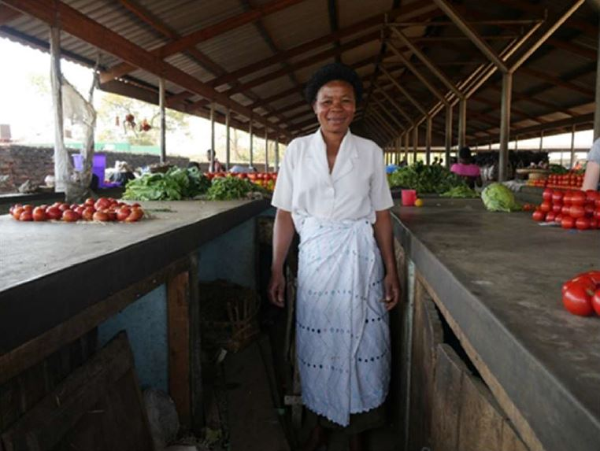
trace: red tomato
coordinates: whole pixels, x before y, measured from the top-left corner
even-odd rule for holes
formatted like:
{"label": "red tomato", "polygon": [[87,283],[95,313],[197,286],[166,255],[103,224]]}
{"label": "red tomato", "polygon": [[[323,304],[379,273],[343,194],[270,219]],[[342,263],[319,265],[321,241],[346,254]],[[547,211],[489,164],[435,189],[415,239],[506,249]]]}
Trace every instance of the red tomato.
{"label": "red tomato", "polygon": [[79,206],[72,210],[74,211],[80,216],[82,216],[84,211],[87,208],[84,206]]}
{"label": "red tomato", "polygon": [[595,209],[595,205],[592,203],[586,203],[584,207],[585,215],[589,217],[593,217],[594,215]]}
{"label": "red tomato", "polygon": [[95,212],[95,209],[92,207],[88,207],[83,210],[82,215],[81,215],[84,220],[89,221],[93,219],[93,216]]}
{"label": "red tomato", "polygon": [[580,218],[585,216],[585,210],[582,204],[574,204],[570,207],[569,211],[569,215],[573,218],[575,219]]}
{"label": "red tomato", "polygon": [[539,209],[543,212],[546,213],[552,210],[552,205],[549,201],[545,201],[540,205]]}
{"label": "red tomato", "polygon": [[136,222],[140,220],[143,216],[144,214],[143,210],[138,208],[139,209],[133,209],[130,214],[125,220],[125,222]]}
{"label": "red tomato", "polygon": [[22,211],[19,217],[19,221],[32,221],[33,219],[32,211],[30,210],[26,210]]}
{"label": "red tomato", "polygon": [[544,221],[546,215],[543,211],[539,210],[536,210],[532,215],[533,220],[539,222]]}
{"label": "red tomato", "polygon": [[552,195],[552,202],[555,203],[561,203],[562,205],[564,194],[563,192],[559,190],[555,190]]}
{"label": "red tomato", "polygon": [[44,208],[40,207],[38,207],[33,210],[32,216],[33,214],[33,220],[37,222],[40,222],[48,220],[47,219],[46,213]]}
{"label": "red tomato", "polygon": [[32,212],[33,210],[33,206],[29,204],[25,204],[27,205],[23,205],[23,207],[22,207],[24,211]]}
{"label": "red tomato", "polygon": [[104,211],[96,211],[93,215],[93,220],[98,221],[105,222],[109,221],[109,217],[107,213]]}
{"label": "red tomato", "polygon": [[560,225],[562,222],[563,217],[562,213],[560,213],[556,215],[555,220],[554,222]]}
{"label": "red tomato", "polygon": [[570,211],[571,207],[564,204],[561,210],[561,214],[565,216],[569,216],[570,215]]}
{"label": "red tomato", "polygon": [[51,206],[46,209],[46,215],[49,220],[57,220],[61,219],[63,213],[59,208],[55,206]]}
{"label": "red tomato", "polygon": [[581,316],[590,316],[594,311],[592,306],[591,297],[593,296],[595,288],[593,284],[584,283],[576,281],[569,281],[563,287],[563,304],[570,313]]}
{"label": "red tomato", "polygon": [[553,204],[552,207],[552,211],[557,214],[562,212],[562,209],[564,207],[560,204]]}
{"label": "red tomato", "polygon": [[61,203],[59,207],[58,207],[61,212],[63,212],[70,209],[70,205],[65,203]]}
{"label": "red tomato", "polygon": [[575,220],[573,217],[567,216],[563,216],[561,223],[561,227],[565,229],[571,229],[573,228],[575,224]]}
{"label": "red tomato", "polygon": [[62,220],[66,222],[74,222],[78,221],[81,217],[78,213],[72,210],[67,210],[63,212]]}
{"label": "red tomato", "polygon": [[570,206],[572,201],[572,192],[570,191],[568,191],[564,193],[563,198],[563,205]]}
{"label": "red tomato", "polygon": [[92,198],[87,198],[85,201],[85,205],[88,206],[93,206],[95,204],[95,200]]}
{"label": "red tomato", "polygon": [[597,315],[600,315],[600,289],[599,289],[597,290],[596,290],[592,298],[592,306]]}
{"label": "red tomato", "polygon": [[571,204],[574,205],[578,205],[583,206],[585,202],[586,198],[586,194],[581,191],[574,191],[571,198]]}
{"label": "red tomato", "polygon": [[25,212],[24,208],[21,206],[19,207],[14,208],[12,214],[15,219],[20,220],[20,217],[23,212]]}
{"label": "red tomato", "polygon": [[122,207],[117,210],[117,220],[120,221],[124,221],[130,215],[132,210],[128,207]]}
{"label": "red tomato", "polygon": [[111,201],[109,199],[101,197],[95,202],[94,207],[97,210],[102,210],[107,209],[111,206]]}
{"label": "red tomato", "polygon": [[583,217],[579,217],[576,221],[576,223],[575,224],[577,229],[582,230],[586,230],[590,228],[590,220],[587,218]]}
{"label": "red tomato", "polygon": [[545,220],[547,222],[554,222],[556,217],[556,213],[552,211],[551,211],[547,213]]}

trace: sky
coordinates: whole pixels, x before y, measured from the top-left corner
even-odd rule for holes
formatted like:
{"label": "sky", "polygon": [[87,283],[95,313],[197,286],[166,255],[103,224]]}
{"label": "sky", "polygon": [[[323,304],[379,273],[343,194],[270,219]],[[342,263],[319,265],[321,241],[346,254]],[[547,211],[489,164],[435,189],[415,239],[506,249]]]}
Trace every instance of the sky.
{"label": "sky", "polygon": [[[43,99],[33,81],[42,77],[49,77],[50,65],[50,55],[0,37],[0,61],[11,61],[10,70],[0,70],[0,124],[10,124],[12,140],[27,143],[51,143],[53,139],[53,124],[51,104],[48,99]],[[204,155],[204,150],[199,154],[198,149],[207,149],[210,145],[210,126],[207,120],[191,115],[190,124],[194,132],[191,139],[174,136],[167,136],[168,148],[177,149],[176,153],[184,155]],[[83,93],[87,93],[91,84],[92,74],[91,69],[63,60],[61,64],[63,73],[68,80]],[[569,149],[571,145],[571,133],[544,138],[544,147]],[[589,149],[593,141],[593,131],[576,132],[575,147],[579,149]],[[519,141],[518,148],[522,149],[530,147],[535,149],[539,148],[539,139]],[[103,93],[98,89],[95,94],[95,100],[99,100]],[[509,148],[514,149],[516,144],[511,141]],[[217,148],[217,156],[224,150]]]}

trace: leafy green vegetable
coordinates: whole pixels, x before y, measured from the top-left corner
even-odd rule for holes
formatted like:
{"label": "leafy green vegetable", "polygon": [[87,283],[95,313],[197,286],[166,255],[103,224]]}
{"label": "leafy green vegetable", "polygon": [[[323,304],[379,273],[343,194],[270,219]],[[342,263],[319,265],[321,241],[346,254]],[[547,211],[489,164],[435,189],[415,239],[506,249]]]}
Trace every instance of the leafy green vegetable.
{"label": "leafy green vegetable", "polygon": [[388,181],[391,187],[398,187],[414,189],[420,194],[425,193],[435,193],[440,194],[448,191],[452,188],[462,186],[466,186],[464,181],[458,176],[452,173],[444,167],[436,165],[428,166],[421,162],[414,163],[414,165],[398,169],[388,176]]}
{"label": "leafy green vegetable", "polygon": [[213,179],[212,184],[207,193],[207,198],[210,200],[230,200],[243,198],[249,193],[257,190],[258,187],[246,179],[240,179],[236,177],[222,177]]}
{"label": "leafy green vegetable", "polygon": [[474,198],[479,197],[478,193],[472,189],[465,185],[460,185],[462,186],[455,187],[441,194],[442,197],[459,198]]}
{"label": "leafy green vegetable", "polygon": [[481,196],[486,209],[490,211],[505,211],[503,212],[519,211],[522,209],[521,205],[516,202],[513,192],[505,186],[499,183],[492,183],[484,189]]}
{"label": "leafy green vegetable", "polygon": [[550,164],[549,167],[551,173],[554,174],[563,175],[561,174],[566,174],[569,172],[568,169],[561,165],[557,164]]}
{"label": "leafy green vegetable", "polygon": [[144,174],[141,178],[132,180],[127,183],[123,199],[130,200],[179,200],[193,197],[205,193],[210,185],[210,181],[195,168],[184,169],[178,168],[170,168],[166,173]]}

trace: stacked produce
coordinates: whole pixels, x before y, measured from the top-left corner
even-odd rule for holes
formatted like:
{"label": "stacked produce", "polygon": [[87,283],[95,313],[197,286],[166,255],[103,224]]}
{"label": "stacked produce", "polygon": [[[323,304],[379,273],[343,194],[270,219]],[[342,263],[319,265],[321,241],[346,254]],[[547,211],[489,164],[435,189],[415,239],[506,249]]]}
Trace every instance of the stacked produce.
{"label": "stacked produce", "polygon": [[562,286],[563,304],[570,313],[581,316],[589,316],[595,313],[600,316],[600,271],[591,271],[583,273],[568,281]]}
{"label": "stacked produce", "polygon": [[530,186],[534,186],[551,188],[574,189],[581,189],[584,177],[584,171],[567,171],[566,168],[564,173],[552,173],[545,178],[540,180],[531,180],[526,183]]}
{"label": "stacked produce", "polygon": [[576,228],[580,230],[597,229],[600,221],[600,196],[598,192],[591,190],[585,192],[578,190],[565,190],[546,188],[543,193],[543,201],[533,213],[533,220],[543,222],[552,222],[560,225],[566,229]]}
{"label": "stacked produce", "polygon": [[70,204],[58,202],[50,206],[43,205],[38,207],[27,205],[16,204],[10,208],[9,212],[15,220],[26,222],[32,221],[41,222],[53,220],[66,222],[89,221],[110,222],[108,221],[131,222],[136,222],[143,218],[144,213],[139,204],[127,204],[111,198],[100,198],[96,200],[89,198],[83,204]]}
{"label": "stacked produce", "polygon": [[480,195],[474,190],[470,188],[466,185],[462,185],[453,188],[441,194],[441,197],[458,198],[476,198]]}
{"label": "stacked produce", "polygon": [[461,178],[444,167],[436,165],[428,166],[421,162],[417,162],[410,166],[400,168],[388,175],[388,181],[391,188],[398,187],[416,190],[419,194],[428,193],[433,193],[440,194],[448,192],[453,188],[465,186],[465,182]]}
{"label": "stacked produce", "polygon": [[214,178],[210,187],[207,192],[207,198],[210,200],[232,200],[246,197],[251,192],[256,191],[256,186],[246,179],[228,176],[226,177]]}
{"label": "stacked produce", "polygon": [[259,186],[271,192],[274,190],[277,178],[277,173],[233,173],[219,172],[217,173],[206,173],[205,176],[210,180],[228,177],[233,177],[241,179],[246,179],[254,184]]}
{"label": "stacked produce", "polygon": [[206,177],[196,168],[181,169],[176,167],[170,169],[164,173],[155,173],[145,174],[140,178],[132,180],[127,183],[123,199],[130,200],[156,201],[157,200],[180,200],[194,197],[206,193],[210,185],[210,180]]}

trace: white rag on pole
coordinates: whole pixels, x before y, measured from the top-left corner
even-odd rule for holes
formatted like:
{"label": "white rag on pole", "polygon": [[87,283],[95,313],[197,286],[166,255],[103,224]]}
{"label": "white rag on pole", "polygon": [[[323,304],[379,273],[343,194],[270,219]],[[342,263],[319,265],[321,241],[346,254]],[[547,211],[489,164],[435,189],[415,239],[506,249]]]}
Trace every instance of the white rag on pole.
{"label": "white rag on pole", "polygon": [[301,238],[299,261],[296,324],[297,355],[302,387],[302,402],[311,410],[342,426],[348,426],[351,414],[369,411],[381,405],[387,396],[390,376],[390,350],[388,313],[385,308],[383,284],[384,270],[372,225],[368,219],[334,221],[308,217],[295,216],[294,221]]}

